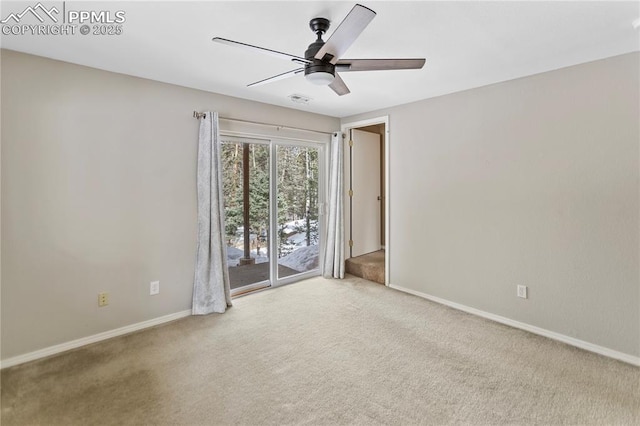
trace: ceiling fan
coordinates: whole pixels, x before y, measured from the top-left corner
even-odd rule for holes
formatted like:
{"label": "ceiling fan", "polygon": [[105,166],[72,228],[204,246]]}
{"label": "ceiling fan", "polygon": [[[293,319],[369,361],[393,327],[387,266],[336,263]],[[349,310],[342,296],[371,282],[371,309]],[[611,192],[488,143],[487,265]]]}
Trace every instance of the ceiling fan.
{"label": "ceiling fan", "polygon": [[250,84],[246,87],[257,86],[297,75],[303,73],[308,81],[318,85],[327,85],[340,96],[350,93],[350,91],[338,73],[344,72],[382,70],[421,69],[424,65],[426,59],[341,59],[341,57],[376,15],[374,11],[357,3],[325,43],[322,39],[322,35],[329,29],[330,21],[325,18],[313,18],[309,24],[311,29],[317,36],[316,41],[310,44],[303,57],[293,55],[236,41],[215,37],[212,41],[228,45],[249,49],[285,59],[298,64],[298,68]]}

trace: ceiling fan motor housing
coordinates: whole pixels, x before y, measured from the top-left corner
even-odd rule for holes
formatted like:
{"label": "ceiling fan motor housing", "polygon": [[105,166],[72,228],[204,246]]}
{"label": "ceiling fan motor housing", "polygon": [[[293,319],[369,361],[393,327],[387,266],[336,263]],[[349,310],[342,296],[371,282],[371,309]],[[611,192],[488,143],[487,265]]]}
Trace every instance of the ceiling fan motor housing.
{"label": "ceiling fan motor housing", "polygon": [[312,62],[305,66],[305,75],[312,74],[318,72],[325,72],[330,74],[335,75],[335,66],[327,61],[319,60],[315,58],[315,55],[320,49],[324,44],[324,41],[311,43],[305,53],[305,59],[306,59]]}
{"label": "ceiling fan motor housing", "polygon": [[312,63],[305,65],[305,76],[313,73],[322,72],[329,73],[335,76],[335,66],[328,61],[320,60],[315,58],[316,53],[320,50],[325,43],[321,37],[328,29],[330,25],[330,21],[325,18],[315,18],[310,21],[309,25],[313,32],[317,34],[318,38],[314,43],[310,44],[305,52],[305,58]]}

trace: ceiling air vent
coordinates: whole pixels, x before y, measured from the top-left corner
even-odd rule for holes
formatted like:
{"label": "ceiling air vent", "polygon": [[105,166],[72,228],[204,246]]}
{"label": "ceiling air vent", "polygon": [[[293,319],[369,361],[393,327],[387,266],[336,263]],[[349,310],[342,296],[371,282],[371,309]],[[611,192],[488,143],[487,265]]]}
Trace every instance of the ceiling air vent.
{"label": "ceiling air vent", "polygon": [[311,98],[308,97],[303,95],[297,94],[293,94],[288,96],[288,97],[292,102],[300,104],[308,104],[311,99]]}

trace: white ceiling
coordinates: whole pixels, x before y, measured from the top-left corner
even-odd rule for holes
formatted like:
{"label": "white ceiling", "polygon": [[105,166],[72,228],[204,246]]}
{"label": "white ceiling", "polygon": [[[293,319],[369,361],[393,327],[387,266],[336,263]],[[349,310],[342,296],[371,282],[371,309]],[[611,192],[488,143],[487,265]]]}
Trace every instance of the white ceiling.
{"label": "white ceiling", "polygon": [[[378,15],[345,54],[350,59],[363,58],[424,57],[428,60],[423,70],[359,72],[341,74],[352,93],[339,98],[330,88],[311,85],[300,76],[249,89],[247,84],[297,67],[288,61],[211,42],[212,37],[219,36],[301,56],[315,37],[308,26],[309,19],[320,16],[333,21],[329,34],[354,5],[354,1],[238,2],[73,2],[65,4],[67,10],[123,10],[127,13],[122,35],[24,36],[1,36],[2,47],[102,69],[263,102],[339,117],[365,112],[525,76],[612,56],[640,50],[640,31],[633,29],[632,22],[640,16],[640,2],[505,2],[360,1]],[[2,2],[1,18],[35,3]],[[294,93],[308,96],[313,100],[307,105],[295,104],[286,97]],[[62,2],[42,1],[45,6],[57,5],[61,8]]]}

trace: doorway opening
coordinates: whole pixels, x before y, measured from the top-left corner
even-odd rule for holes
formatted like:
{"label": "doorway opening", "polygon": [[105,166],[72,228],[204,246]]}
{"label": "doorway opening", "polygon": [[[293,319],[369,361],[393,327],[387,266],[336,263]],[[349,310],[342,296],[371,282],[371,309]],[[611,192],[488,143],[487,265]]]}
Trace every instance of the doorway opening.
{"label": "doorway opening", "polygon": [[225,210],[225,239],[227,243],[227,258],[232,296],[283,284],[319,274],[321,235],[320,207],[322,202],[323,146],[318,144],[231,136],[223,136],[221,153]]}
{"label": "doorway opening", "polygon": [[388,202],[389,182],[388,164],[389,154],[388,116],[374,119],[342,125],[342,131],[346,134],[344,150],[345,176],[345,246],[346,272],[385,285],[389,285],[389,206]]}

